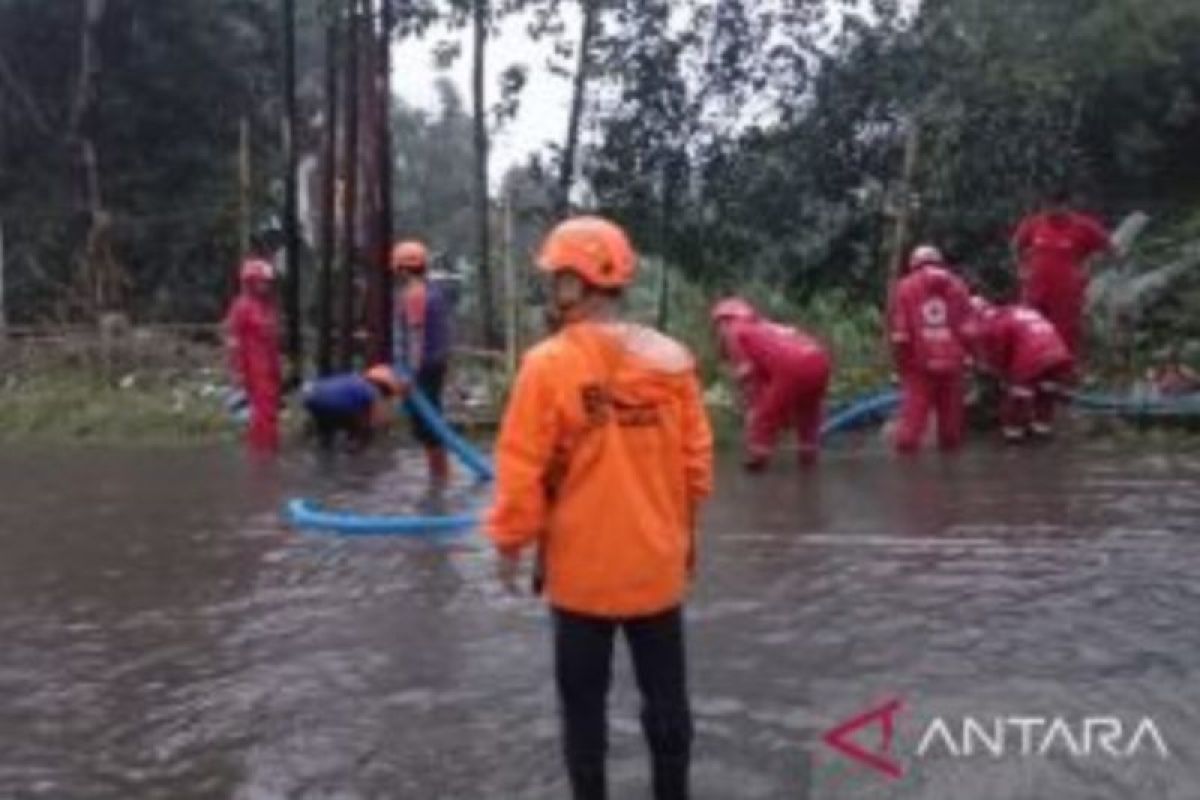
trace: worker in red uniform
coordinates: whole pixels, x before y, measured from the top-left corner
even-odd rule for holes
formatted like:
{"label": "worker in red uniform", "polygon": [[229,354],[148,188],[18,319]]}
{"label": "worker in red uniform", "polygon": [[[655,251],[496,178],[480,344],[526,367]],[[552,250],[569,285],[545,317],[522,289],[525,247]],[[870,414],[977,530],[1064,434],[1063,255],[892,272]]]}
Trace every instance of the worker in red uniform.
{"label": "worker in red uniform", "polygon": [[253,258],[245,261],[240,268],[241,291],[229,309],[225,321],[229,363],[233,381],[245,392],[249,406],[250,416],[246,440],[248,447],[258,452],[272,452],[279,447],[278,411],[281,391],[281,367],[278,340],[278,314],[274,298],[274,269],[267,261]]}
{"label": "worker in red uniform", "polygon": [[939,447],[951,451],[962,443],[965,420],[964,407],[965,327],[970,318],[970,294],[964,282],[949,270],[941,254],[934,246],[922,245],[914,250],[909,261],[909,271],[893,288],[889,299],[888,318],[890,346],[901,385],[902,398],[893,444],[899,452],[910,453],[919,450],[930,413],[937,416]]}
{"label": "worker in red uniform", "polygon": [[744,465],[751,471],[762,470],[768,463],[779,432],[792,424],[797,430],[801,465],[810,465],[816,462],[823,409],[831,371],[831,363],[827,350],[816,338],[795,328],[777,324],[762,318],[750,304],[739,298],[727,298],[717,303],[710,312],[719,337],[721,354],[731,363],[747,415]]}
{"label": "worker in red uniform", "polygon": [[1073,357],[1078,361],[1082,342],[1082,318],[1088,277],[1085,267],[1089,258],[1114,248],[1109,234],[1097,219],[1069,209],[1070,193],[1059,189],[1052,195],[1048,209],[1025,218],[1019,225],[1012,239],[1012,246],[1018,261],[1023,303],[1040,311],[1056,328]]}
{"label": "worker in red uniform", "polygon": [[[429,255],[425,245],[415,239],[396,243],[391,254],[392,267],[402,282],[396,310],[399,359],[413,374],[416,386],[440,413],[442,401],[451,347],[451,310],[449,301],[440,287],[428,280]],[[447,451],[435,431],[410,409],[414,435],[425,448],[430,476],[436,482],[443,483],[449,479],[450,471]]]}
{"label": "worker in red uniform", "polygon": [[1017,442],[1029,435],[1048,436],[1052,433],[1056,401],[1061,394],[1063,384],[1069,381],[1073,370],[1073,357],[1055,327],[1037,310],[1021,304],[997,307],[978,297],[972,299],[975,318],[973,323],[972,348],[980,368],[997,376],[1004,385],[999,414],[1002,432],[1006,440]]}

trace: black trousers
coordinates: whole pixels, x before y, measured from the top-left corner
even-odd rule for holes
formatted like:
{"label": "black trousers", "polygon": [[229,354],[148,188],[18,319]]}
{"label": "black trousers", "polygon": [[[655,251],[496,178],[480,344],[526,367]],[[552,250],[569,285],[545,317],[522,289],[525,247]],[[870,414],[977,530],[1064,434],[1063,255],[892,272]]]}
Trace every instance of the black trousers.
{"label": "black trousers", "polygon": [[650,753],[655,800],[687,800],[689,793],[689,771],[693,727],[687,688],[682,609],[676,608],[652,616],[617,620],[593,617],[557,609],[553,611],[556,681],[560,698],[565,760],[575,800],[605,800],[607,796],[606,768],[607,742],[607,695],[610,686],[614,639],[618,629],[625,633],[643,703],[641,722]]}
{"label": "black trousers", "polygon": [[[416,385],[439,412],[442,411],[444,386],[447,372],[447,363],[441,362],[424,365],[418,370],[415,376]],[[409,413],[413,433],[418,442],[427,447],[441,446],[441,441],[435,432],[414,412],[410,409]]]}

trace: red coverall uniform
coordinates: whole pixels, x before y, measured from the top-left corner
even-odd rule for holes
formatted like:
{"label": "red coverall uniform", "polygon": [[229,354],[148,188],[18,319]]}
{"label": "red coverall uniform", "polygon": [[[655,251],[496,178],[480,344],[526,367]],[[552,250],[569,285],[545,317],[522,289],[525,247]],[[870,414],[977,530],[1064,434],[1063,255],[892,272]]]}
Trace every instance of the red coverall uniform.
{"label": "red coverall uniform", "polygon": [[831,372],[831,361],[826,349],[817,339],[796,329],[761,320],[734,320],[723,326],[722,347],[733,363],[749,410],[746,431],[747,464],[760,467],[768,460],[780,431],[789,425],[795,425],[802,463],[811,463],[817,456],[824,401]]}
{"label": "red coverall uniform", "polygon": [[1073,212],[1047,212],[1027,217],[1020,225],[1012,238],[1020,257],[1020,278],[1023,303],[1040,311],[1056,328],[1074,359],[1079,359],[1082,336],[1082,315],[1088,278],[1084,268],[1085,260],[1110,248],[1110,238],[1103,226],[1091,216]]}
{"label": "red coverall uniform", "polygon": [[246,440],[248,446],[257,451],[273,451],[279,446],[278,409],[281,387],[281,367],[278,343],[278,315],[273,303],[269,299],[258,296],[244,289],[231,305],[225,323],[231,347],[230,353],[231,369],[236,380],[240,381],[246,393],[250,410],[250,418]]}
{"label": "red coverall uniform", "polygon": [[946,451],[961,445],[965,423],[963,378],[965,365],[964,328],[970,314],[969,293],[964,283],[942,266],[926,265],[911,272],[895,285],[889,302],[888,319],[893,356],[900,379],[902,398],[893,444],[901,453],[918,451],[931,412],[937,415],[939,446]]}
{"label": "red coverall uniform", "polygon": [[1038,311],[1026,306],[1017,305],[1000,308],[983,316],[978,322],[979,333],[976,351],[982,365],[999,376],[1006,383],[1006,391],[1000,405],[1000,420],[1005,436],[1018,439],[1030,428],[1039,433],[1049,433],[1054,415],[1057,385],[1069,380],[1073,367],[1072,355],[1054,326]]}

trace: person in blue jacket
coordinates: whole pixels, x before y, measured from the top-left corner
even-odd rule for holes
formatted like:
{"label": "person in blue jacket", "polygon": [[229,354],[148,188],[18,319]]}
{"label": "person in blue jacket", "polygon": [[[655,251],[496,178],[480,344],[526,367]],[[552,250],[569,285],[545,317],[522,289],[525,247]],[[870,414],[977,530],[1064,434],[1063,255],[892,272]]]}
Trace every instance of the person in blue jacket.
{"label": "person in blue jacket", "polygon": [[375,431],[387,426],[393,417],[395,404],[405,394],[406,386],[389,365],[379,363],[360,375],[352,373],[329,376],[318,380],[307,389],[304,396],[304,406],[309,414],[313,430],[322,446],[330,447],[339,435],[343,433],[352,447],[361,447],[368,443]]}

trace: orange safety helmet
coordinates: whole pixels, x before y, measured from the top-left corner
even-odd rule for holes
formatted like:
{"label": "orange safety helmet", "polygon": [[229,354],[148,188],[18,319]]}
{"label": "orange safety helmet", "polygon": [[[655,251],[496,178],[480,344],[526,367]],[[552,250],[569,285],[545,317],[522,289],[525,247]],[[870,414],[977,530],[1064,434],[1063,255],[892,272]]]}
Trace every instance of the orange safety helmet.
{"label": "orange safety helmet", "polygon": [[937,247],[928,244],[924,244],[915,248],[910,257],[908,266],[910,270],[915,270],[923,266],[932,264],[944,266],[945,262],[942,253]]}
{"label": "orange safety helmet", "polygon": [[372,366],[364,372],[364,378],[384,390],[389,396],[400,396],[405,390],[405,384],[397,375],[391,366],[381,363]]}
{"label": "orange safety helmet", "polygon": [[633,280],[637,265],[637,256],[625,232],[615,223],[597,216],[579,216],[560,222],[547,236],[542,244],[537,262],[540,269],[551,274],[567,270],[593,286],[606,289],[616,289],[627,285]]}
{"label": "orange safety helmet", "polygon": [[268,262],[259,258],[249,258],[242,262],[239,275],[242,283],[247,284],[259,282],[264,283],[273,281],[275,277],[274,267]]}
{"label": "orange safety helmet", "polygon": [[422,242],[415,240],[405,240],[396,243],[391,252],[391,266],[393,270],[400,271],[423,272],[428,268],[428,249]]}
{"label": "orange safety helmet", "polygon": [[711,319],[714,324],[720,324],[726,321],[740,320],[751,321],[759,318],[756,310],[744,299],[737,297],[729,297],[716,302],[711,311]]}

